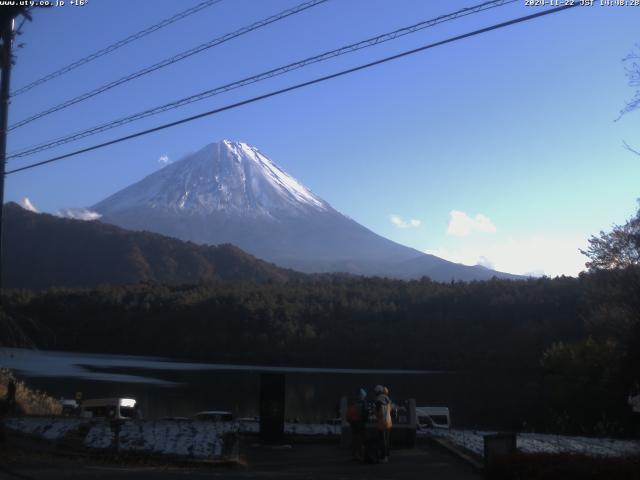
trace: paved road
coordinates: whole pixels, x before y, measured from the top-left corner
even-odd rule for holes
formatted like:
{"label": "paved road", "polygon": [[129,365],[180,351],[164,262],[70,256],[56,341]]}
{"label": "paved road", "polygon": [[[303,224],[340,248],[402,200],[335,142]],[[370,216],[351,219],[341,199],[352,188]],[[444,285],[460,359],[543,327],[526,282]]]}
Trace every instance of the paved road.
{"label": "paved road", "polygon": [[329,444],[305,444],[274,448],[248,444],[243,449],[243,457],[247,466],[223,467],[120,466],[94,462],[82,462],[60,458],[30,458],[21,456],[5,467],[0,467],[0,479],[32,479],[36,480],[89,479],[150,479],[167,480],[193,478],[240,479],[244,478],[306,480],[347,479],[399,479],[479,480],[479,476],[473,473],[470,467],[448,453],[427,445],[418,445],[415,449],[394,451],[389,464],[368,465],[356,463],[351,460],[348,452]]}

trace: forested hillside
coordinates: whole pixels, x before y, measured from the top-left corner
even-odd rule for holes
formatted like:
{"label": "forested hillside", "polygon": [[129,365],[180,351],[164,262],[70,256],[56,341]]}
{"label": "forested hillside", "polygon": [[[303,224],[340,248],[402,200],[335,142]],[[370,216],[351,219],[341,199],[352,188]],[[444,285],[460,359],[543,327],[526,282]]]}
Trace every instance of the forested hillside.
{"label": "forested hillside", "polygon": [[[427,279],[407,281],[333,275],[321,277],[270,275],[276,268],[247,256],[247,265],[261,268],[258,280],[283,280],[223,282],[203,279],[199,284],[168,284],[149,281],[127,286],[105,286],[93,289],[8,290],[2,298],[0,344],[21,345],[27,340],[42,348],[159,356],[203,361],[302,366],[432,369],[449,370],[469,381],[469,408],[518,429],[525,424],[535,429],[576,433],[622,434],[631,427],[627,396],[640,384],[640,208],[634,219],[588,240],[589,273],[571,277],[438,283]],[[147,234],[131,237],[114,227],[115,237],[145,239]],[[79,235],[87,234],[83,223],[75,222]],[[203,257],[219,250],[201,249]],[[481,406],[472,399],[483,397]]]}
{"label": "forested hillside", "polygon": [[497,280],[466,283],[437,283],[426,279],[408,282],[377,279],[340,278],[282,283],[202,283],[198,285],[170,286],[153,283],[85,290],[58,289],[37,293],[16,290],[5,295],[4,303],[8,316],[26,329],[28,335],[40,348],[162,356],[204,361],[262,364],[381,368],[447,369],[476,379],[474,388],[485,389],[483,396],[500,395],[495,401],[510,404],[512,420],[519,426],[523,421],[538,428],[579,432],[624,430],[627,393],[637,372],[630,368],[630,356],[639,350],[638,337],[605,318],[609,308],[634,310],[632,289],[640,282],[640,269],[630,268],[623,271],[590,273],[577,278],[540,279],[524,281]]}
{"label": "forested hillside", "polygon": [[3,285],[10,288],[22,288],[39,289],[50,287],[92,287],[104,284],[129,284],[151,280],[169,283],[196,282],[200,280],[222,280],[281,281],[302,276],[296,272],[280,268],[272,264],[260,260],[232,245],[202,246],[147,232],[132,232],[96,221],[90,222],[61,218],[45,214],[38,214],[25,210],[13,202],[4,206],[3,257]]}

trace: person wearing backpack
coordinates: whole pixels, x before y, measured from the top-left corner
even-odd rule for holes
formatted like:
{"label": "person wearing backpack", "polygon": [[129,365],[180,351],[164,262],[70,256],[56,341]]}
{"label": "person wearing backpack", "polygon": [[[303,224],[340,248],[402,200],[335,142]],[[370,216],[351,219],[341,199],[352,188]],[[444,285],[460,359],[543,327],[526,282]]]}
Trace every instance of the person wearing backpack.
{"label": "person wearing backpack", "polygon": [[390,450],[390,434],[392,426],[391,410],[392,406],[392,401],[385,391],[389,392],[383,385],[378,385],[374,388],[377,395],[375,402],[376,420],[376,426],[378,431],[381,454],[380,463],[388,463]]}
{"label": "person wearing backpack", "polygon": [[368,412],[366,404],[366,391],[361,388],[357,391],[356,399],[351,401],[347,408],[347,420],[351,427],[352,443],[352,454],[355,460],[362,461],[364,458],[364,444],[367,418],[368,416]]}

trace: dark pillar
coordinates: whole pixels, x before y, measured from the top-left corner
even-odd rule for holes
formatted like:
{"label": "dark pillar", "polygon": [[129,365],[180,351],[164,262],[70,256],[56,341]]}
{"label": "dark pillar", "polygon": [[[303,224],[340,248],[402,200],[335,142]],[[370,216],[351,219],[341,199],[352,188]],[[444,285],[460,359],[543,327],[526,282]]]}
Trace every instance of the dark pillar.
{"label": "dark pillar", "polygon": [[269,443],[278,443],[283,441],[284,437],[285,397],[285,374],[268,373],[270,374],[260,374],[260,437],[262,441]]}
{"label": "dark pillar", "polygon": [[516,440],[516,433],[497,433],[484,436],[484,455],[485,473],[488,478],[510,478],[513,466],[512,464],[513,458],[517,451]]}

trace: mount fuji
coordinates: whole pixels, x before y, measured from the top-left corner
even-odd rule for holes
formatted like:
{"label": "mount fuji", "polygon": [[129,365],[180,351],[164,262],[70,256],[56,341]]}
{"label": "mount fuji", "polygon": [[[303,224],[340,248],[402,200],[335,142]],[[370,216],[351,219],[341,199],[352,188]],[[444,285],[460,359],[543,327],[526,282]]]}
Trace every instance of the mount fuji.
{"label": "mount fuji", "polygon": [[344,272],[400,278],[416,278],[427,276],[438,281],[487,279],[492,277],[515,278],[511,275],[481,267],[456,264],[396,243],[378,235],[339,212],[279,167],[257,149],[245,143],[224,140],[208,145],[94,205],[91,209],[101,215],[100,221],[132,230],[145,230],[201,244],[216,244],[231,243],[256,256],[282,266],[306,272]]}

